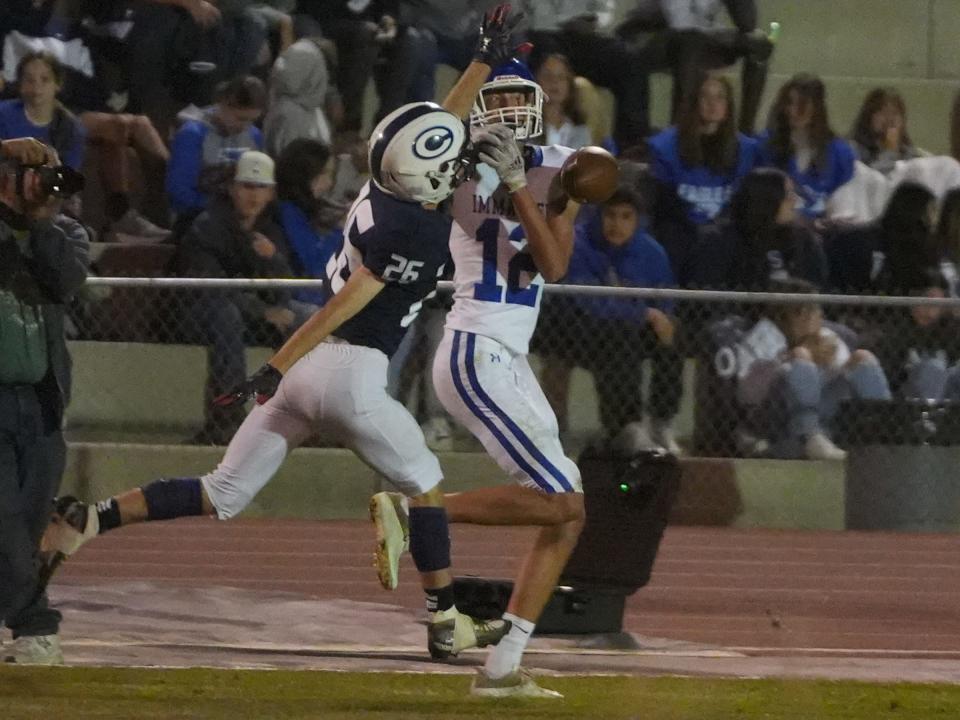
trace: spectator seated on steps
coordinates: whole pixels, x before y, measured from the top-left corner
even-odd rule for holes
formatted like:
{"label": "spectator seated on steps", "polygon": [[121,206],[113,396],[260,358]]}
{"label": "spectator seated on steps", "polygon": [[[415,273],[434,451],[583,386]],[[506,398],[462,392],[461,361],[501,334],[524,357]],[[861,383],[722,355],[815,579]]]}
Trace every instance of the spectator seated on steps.
{"label": "spectator seated on steps", "polygon": [[224,189],[230,181],[236,163],[241,154],[248,150],[260,150],[264,147],[262,134],[254,124],[262,115],[267,103],[267,94],[264,84],[253,76],[244,76],[225,82],[217,88],[214,105],[202,111],[202,119],[186,121],[175,134],[171,148],[166,180],[166,187],[171,207],[176,214],[178,227],[185,229],[191,220],[206,208],[211,194]]}

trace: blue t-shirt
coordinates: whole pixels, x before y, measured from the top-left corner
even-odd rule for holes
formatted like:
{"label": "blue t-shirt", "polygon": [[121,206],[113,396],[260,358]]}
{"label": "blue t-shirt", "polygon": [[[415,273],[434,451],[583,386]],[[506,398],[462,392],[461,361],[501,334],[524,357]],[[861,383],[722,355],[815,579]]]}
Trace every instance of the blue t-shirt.
{"label": "blue t-shirt", "polygon": [[[279,216],[286,240],[291,250],[290,263],[297,277],[312,278],[326,278],[326,265],[330,258],[342,245],[343,232],[338,227],[323,234],[318,233],[310,222],[306,214],[294,202],[284,201],[279,203]],[[321,306],[326,300],[326,295],[322,290],[304,289],[294,293],[297,300]]]}
{"label": "blue t-shirt", "polygon": [[679,148],[679,135],[677,127],[670,127],[649,139],[648,144],[652,153],[651,171],[656,180],[673,188],[677,194],[685,203],[689,220],[698,225],[710,222],[725,208],[733,194],[740,179],[750,172],[756,164],[758,144],[756,140],[741,134],[737,135],[738,153],[736,166],[730,173],[718,174],[705,166],[689,167],[681,160]]}
{"label": "blue t-shirt", "polygon": [[361,191],[347,218],[343,243],[330,267],[327,286],[328,299],[340,290],[355,270],[362,266],[381,279],[386,285],[366,306],[335,331],[336,336],[353,344],[374,348],[392,356],[420,311],[423,301],[436,294],[436,285],[450,257],[449,244],[452,219],[447,212],[425,209],[418,203],[401,201],[379,190],[372,182],[368,182]]}
{"label": "blue t-shirt", "polygon": [[798,169],[795,155],[790,156],[785,166],[778,164],[772,154],[769,145],[769,133],[764,133],[760,138],[760,157],[763,165],[779,167],[790,176],[793,181],[799,198],[796,211],[812,219],[822,217],[826,210],[826,201],[834,192],[853,177],[856,158],[855,150],[847,141],[840,138],[834,138],[827,147],[825,166],[821,169],[811,164],[803,173]]}
{"label": "blue t-shirt", "polygon": [[4,140],[16,138],[29,137],[34,138],[54,148],[59,155],[62,163],[79,171],[83,162],[86,134],[83,125],[71,115],[65,120],[71,124],[69,143],[66,147],[55,147],[50,137],[50,125],[36,125],[27,118],[23,101],[19,99],[0,101],[0,139]]}

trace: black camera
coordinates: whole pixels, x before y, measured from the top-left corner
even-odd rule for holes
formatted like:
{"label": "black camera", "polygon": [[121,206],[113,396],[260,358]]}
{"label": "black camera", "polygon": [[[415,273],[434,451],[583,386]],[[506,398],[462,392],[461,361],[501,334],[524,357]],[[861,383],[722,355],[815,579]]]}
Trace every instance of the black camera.
{"label": "black camera", "polygon": [[54,197],[62,199],[67,199],[83,190],[85,181],[84,177],[81,173],[66,165],[54,166],[43,166],[20,165],[17,169],[17,185],[18,193],[22,195],[24,179],[27,171],[33,170],[39,178],[40,192],[43,197]]}
{"label": "black camera", "polygon": [[27,173],[31,171],[37,175],[39,183],[39,191],[42,198],[53,197],[63,199],[67,199],[83,190],[85,182],[84,176],[79,172],[68,166],[63,165],[57,166],[22,164],[15,161],[0,161],[0,172],[14,176],[16,185],[16,193],[23,198]]}

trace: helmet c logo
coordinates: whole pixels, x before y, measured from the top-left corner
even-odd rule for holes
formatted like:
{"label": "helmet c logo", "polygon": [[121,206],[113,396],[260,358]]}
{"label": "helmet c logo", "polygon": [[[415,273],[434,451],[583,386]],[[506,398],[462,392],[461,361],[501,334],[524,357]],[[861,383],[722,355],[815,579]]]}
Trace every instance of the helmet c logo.
{"label": "helmet c logo", "polygon": [[414,140],[413,152],[420,159],[429,160],[440,156],[450,149],[454,141],[453,131],[449,127],[435,126],[424,130]]}

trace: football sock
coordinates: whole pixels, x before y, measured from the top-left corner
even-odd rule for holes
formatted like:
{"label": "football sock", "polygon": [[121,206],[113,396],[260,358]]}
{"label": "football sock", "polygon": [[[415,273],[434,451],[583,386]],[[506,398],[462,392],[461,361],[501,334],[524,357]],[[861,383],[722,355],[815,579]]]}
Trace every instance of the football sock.
{"label": "football sock", "polygon": [[428,612],[441,612],[449,609],[454,606],[454,598],[453,585],[451,584],[441,588],[431,589],[425,589],[426,597],[426,605]]}
{"label": "football sock", "polygon": [[99,523],[99,535],[120,526],[122,523],[119,507],[116,498],[112,497],[97,503],[95,510],[97,514]]}
{"label": "football sock", "polygon": [[409,516],[410,553],[419,572],[436,572],[450,567],[450,539],[447,515],[444,507],[426,506],[410,507]]}
{"label": "football sock", "polygon": [[485,673],[492,678],[500,678],[517,671],[520,667],[522,656],[535,627],[535,623],[526,620],[510,613],[504,613],[502,619],[511,623],[511,627],[509,631],[489,653],[485,663]]}

